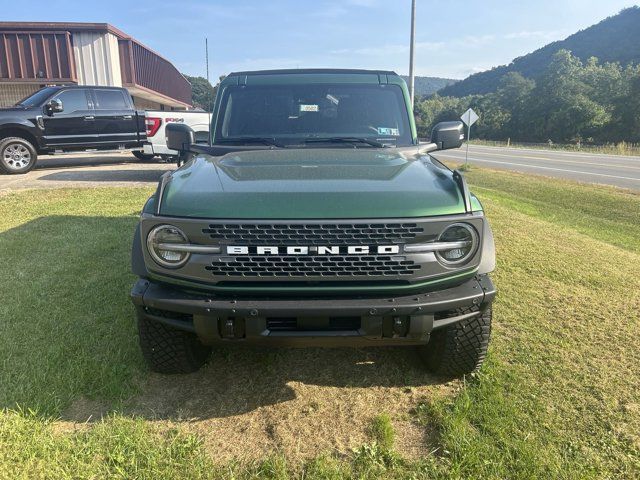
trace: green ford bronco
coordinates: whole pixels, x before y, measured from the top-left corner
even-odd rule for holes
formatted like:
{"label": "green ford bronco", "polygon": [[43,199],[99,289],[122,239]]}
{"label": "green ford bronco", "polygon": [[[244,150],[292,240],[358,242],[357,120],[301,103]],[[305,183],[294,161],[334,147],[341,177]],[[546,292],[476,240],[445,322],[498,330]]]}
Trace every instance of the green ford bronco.
{"label": "green ford bronco", "polygon": [[282,70],[232,73],[220,84],[212,117],[210,145],[196,144],[192,129],[182,124],[167,125],[167,147],[180,151],[183,166],[162,176],[156,191],[144,207],[133,241],[132,269],[139,278],[130,294],[137,311],[140,346],[152,370],[165,373],[193,372],[203,365],[214,345],[249,344],[301,346],[413,346],[423,358],[427,369],[439,375],[458,376],[478,369],[486,355],[491,325],[491,305],[496,293],[488,274],[496,267],[493,236],[479,200],[470,193],[462,175],[429,156],[429,152],[460,147],[464,137],[461,121],[437,124],[428,143],[419,142],[405,82],[394,72],[353,70]]}

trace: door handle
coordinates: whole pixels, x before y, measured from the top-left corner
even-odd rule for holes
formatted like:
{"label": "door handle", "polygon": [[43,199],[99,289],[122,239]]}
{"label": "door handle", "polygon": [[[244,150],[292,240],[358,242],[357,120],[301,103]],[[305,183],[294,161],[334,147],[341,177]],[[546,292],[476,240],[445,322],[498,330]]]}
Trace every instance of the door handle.
{"label": "door handle", "polygon": [[124,115],[122,118],[126,120],[128,120],[132,119],[132,115]]}
{"label": "door handle", "polygon": [[95,117],[93,116],[84,116],[84,120],[87,121],[94,121],[95,119]]}

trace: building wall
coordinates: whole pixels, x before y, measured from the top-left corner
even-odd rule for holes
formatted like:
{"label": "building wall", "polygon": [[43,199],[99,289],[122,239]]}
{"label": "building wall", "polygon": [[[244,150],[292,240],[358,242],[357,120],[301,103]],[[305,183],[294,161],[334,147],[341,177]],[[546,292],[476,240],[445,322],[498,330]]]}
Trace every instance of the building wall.
{"label": "building wall", "polygon": [[140,110],[166,110],[164,109],[170,110],[170,109],[159,103],[137,96],[133,95],[132,98],[134,102],[135,107]]}
{"label": "building wall", "polygon": [[72,60],[73,55],[70,38],[70,32],[50,31],[3,31],[0,24],[0,82],[8,81],[13,83],[22,82],[33,82],[37,83],[54,82],[76,82],[74,67]]}
{"label": "building wall", "polygon": [[37,84],[27,83],[14,84],[10,83],[0,83],[0,108],[12,106],[20,100],[40,89],[41,85]]}
{"label": "building wall", "polygon": [[191,85],[169,61],[119,30],[105,23],[13,22],[0,21],[0,106],[11,105],[44,85],[74,84],[125,87],[136,99],[136,104],[141,108],[172,110],[182,110],[191,106]]}
{"label": "building wall", "polygon": [[111,33],[89,32],[74,32],[72,37],[78,84],[85,85],[122,86],[122,80],[117,37]]}

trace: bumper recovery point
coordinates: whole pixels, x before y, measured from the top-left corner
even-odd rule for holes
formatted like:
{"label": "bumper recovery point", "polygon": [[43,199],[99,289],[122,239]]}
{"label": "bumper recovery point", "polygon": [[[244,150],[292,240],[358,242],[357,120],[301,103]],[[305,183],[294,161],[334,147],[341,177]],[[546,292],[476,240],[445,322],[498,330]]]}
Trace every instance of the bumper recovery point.
{"label": "bumper recovery point", "polygon": [[188,293],[171,287],[141,279],[134,285],[131,295],[138,314],[173,327],[196,333],[203,343],[210,344],[229,341],[298,346],[333,346],[418,345],[427,343],[431,331],[477,315],[492,303],[496,291],[490,279],[484,275],[475,277],[460,285],[438,291],[393,297],[353,298],[336,297],[328,298],[275,298],[261,299],[217,297],[213,295]]}

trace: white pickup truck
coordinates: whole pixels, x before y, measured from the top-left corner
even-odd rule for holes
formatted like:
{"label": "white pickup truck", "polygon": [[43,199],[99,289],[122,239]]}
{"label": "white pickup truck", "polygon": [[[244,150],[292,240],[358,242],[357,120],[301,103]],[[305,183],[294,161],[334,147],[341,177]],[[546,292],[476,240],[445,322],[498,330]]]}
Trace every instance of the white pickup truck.
{"label": "white pickup truck", "polygon": [[165,160],[173,160],[178,152],[169,149],[166,144],[165,133],[165,128],[168,123],[184,123],[194,130],[197,143],[207,144],[209,140],[209,134],[210,114],[203,111],[157,111],[146,110],[146,126],[147,142],[143,146],[143,150],[135,150],[132,152],[139,160],[150,160],[156,157],[160,157]]}

